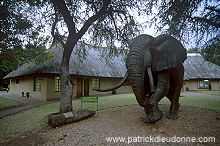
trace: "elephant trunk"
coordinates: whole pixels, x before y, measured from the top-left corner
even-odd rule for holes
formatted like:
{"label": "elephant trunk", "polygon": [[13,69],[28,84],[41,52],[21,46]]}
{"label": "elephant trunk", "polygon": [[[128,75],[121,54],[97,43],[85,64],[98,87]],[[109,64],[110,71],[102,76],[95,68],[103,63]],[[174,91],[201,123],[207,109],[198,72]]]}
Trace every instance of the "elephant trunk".
{"label": "elephant trunk", "polygon": [[112,87],[104,89],[94,89],[95,91],[102,92],[106,92],[115,90],[122,86],[126,81],[128,77],[128,72],[126,72],[125,76],[123,78],[119,83]]}
{"label": "elephant trunk", "polygon": [[144,107],[148,105],[148,97],[145,95],[144,86],[143,84],[140,85],[140,83],[145,83],[144,82],[143,76],[145,75],[139,74],[131,74],[130,76],[130,80],[132,84],[133,91],[136,97],[136,99],[140,106]]}
{"label": "elephant trunk", "polygon": [[150,86],[151,84],[151,92],[154,92],[154,85],[152,84],[151,83],[153,83],[153,80],[151,72],[151,64],[152,60],[150,51],[150,47],[153,42],[154,42],[154,38],[148,35],[141,35],[133,39],[133,40],[130,45],[130,51],[127,57],[126,63],[126,67],[127,67],[130,79],[132,85],[133,91],[140,106],[145,107],[148,105],[148,97],[146,96],[145,85],[144,80],[145,82],[145,73],[147,70],[149,77],[150,81],[151,80]]}

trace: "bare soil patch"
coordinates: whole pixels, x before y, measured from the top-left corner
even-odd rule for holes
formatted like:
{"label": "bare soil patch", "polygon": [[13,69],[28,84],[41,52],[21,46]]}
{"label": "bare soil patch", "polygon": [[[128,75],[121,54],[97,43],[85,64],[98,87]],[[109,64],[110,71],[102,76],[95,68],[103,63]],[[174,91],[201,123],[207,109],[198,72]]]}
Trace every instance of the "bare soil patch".
{"label": "bare soil patch", "polygon": [[[166,119],[165,115],[169,108],[169,105],[160,105],[160,109],[163,111],[164,115],[162,119],[158,122],[150,124],[142,122],[140,118],[144,116],[144,112],[143,108],[138,105],[134,105],[132,106],[128,106],[113,108],[106,109],[101,111],[94,116],[88,119],[75,123],[52,129],[48,126],[46,126],[24,134],[12,139],[7,143],[1,144],[4,145],[49,145],[87,145],[91,146],[114,145],[128,145],[127,138],[132,138],[134,139],[140,137],[176,137],[194,137],[198,139],[200,137],[215,137],[215,143],[211,142],[181,143],[174,143],[168,141],[164,143],[158,143],[134,142],[130,143],[130,145],[179,145],[220,145],[220,113],[208,110],[183,106],[180,107],[179,115],[179,119],[175,120]],[[124,137],[126,140],[126,142],[107,142],[106,137]]]}

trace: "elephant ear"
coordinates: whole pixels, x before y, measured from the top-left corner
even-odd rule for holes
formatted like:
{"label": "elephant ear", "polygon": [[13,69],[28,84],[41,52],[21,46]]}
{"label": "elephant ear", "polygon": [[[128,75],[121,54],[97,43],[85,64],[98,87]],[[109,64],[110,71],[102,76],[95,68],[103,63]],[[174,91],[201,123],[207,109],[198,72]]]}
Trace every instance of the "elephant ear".
{"label": "elephant ear", "polygon": [[173,68],[171,67],[176,67],[178,63],[183,62],[186,60],[187,56],[186,50],[180,42],[171,36],[169,35],[161,35],[155,38],[154,49],[153,47],[151,51],[152,57],[152,65],[153,71],[161,71],[164,69]]}

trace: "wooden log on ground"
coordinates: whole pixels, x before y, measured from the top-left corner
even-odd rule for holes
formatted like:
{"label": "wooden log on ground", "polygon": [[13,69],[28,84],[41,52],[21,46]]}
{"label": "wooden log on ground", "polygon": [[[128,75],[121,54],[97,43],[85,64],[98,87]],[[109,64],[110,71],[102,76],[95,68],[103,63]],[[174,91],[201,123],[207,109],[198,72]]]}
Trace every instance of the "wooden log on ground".
{"label": "wooden log on ground", "polygon": [[75,111],[64,113],[56,113],[49,116],[48,121],[48,125],[54,128],[55,127],[65,124],[67,124],[80,121],[88,118],[94,115],[95,115],[96,112],[95,111],[85,110],[77,110],[79,111]]}

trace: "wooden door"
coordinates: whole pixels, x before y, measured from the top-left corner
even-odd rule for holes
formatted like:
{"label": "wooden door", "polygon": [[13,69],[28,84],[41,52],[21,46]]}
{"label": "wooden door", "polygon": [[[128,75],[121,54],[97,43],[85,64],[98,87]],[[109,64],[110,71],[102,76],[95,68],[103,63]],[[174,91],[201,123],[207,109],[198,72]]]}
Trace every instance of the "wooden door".
{"label": "wooden door", "polygon": [[83,94],[83,79],[81,78],[77,78],[77,97],[81,97]]}
{"label": "wooden door", "polygon": [[89,96],[89,79],[84,79],[84,94],[85,96]]}

